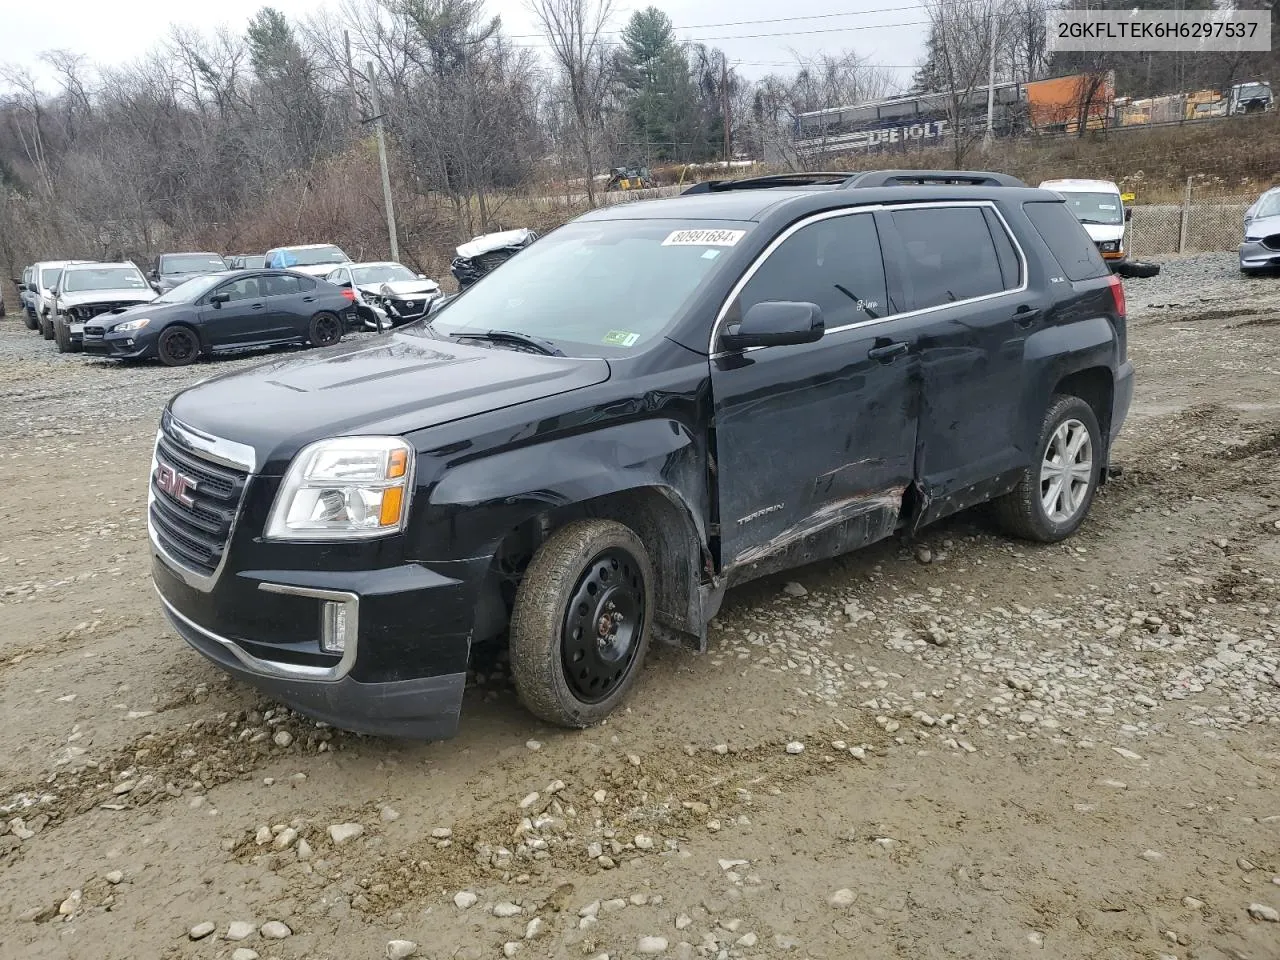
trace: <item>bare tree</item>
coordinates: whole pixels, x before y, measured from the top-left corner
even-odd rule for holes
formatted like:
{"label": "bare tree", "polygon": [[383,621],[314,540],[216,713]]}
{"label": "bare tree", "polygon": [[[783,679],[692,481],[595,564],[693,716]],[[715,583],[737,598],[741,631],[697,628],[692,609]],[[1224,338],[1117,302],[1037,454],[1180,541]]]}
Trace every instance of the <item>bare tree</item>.
{"label": "bare tree", "polygon": [[603,33],[612,15],[613,0],[531,0],[531,8],[538,19],[551,47],[552,56],[558,66],[576,124],[589,204],[595,206],[595,164],[593,143],[601,126],[601,109],[611,78]]}
{"label": "bare tree", "polygon": [[999,0],[925,0],[930,21],[929,66],[945,97],[947,119],[952,137],[954,166],[962,167],[968,151],[982,138],[984,125],[976,120],[984,113],[986,97],[975,97],[975,90],[986,85],[994,46],[998,41]]}

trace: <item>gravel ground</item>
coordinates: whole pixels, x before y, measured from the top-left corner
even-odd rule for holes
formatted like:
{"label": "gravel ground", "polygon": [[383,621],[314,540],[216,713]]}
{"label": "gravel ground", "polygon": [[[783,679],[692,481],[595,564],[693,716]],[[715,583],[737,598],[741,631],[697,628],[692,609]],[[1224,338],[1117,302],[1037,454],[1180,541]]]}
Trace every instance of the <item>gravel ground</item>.
{"label": "gravel ground", "polygon": [[149,585],[143,511],[149,449],[161,403],[179,386],[261,357],[175,371],[62,356],[12,318],[0,324],[0,388],[9,414],[0,422],[0,703],[0,958],[281,958],[698,957],[1103,958],[1271,960],[1280,956],[1280,493],[1280,279],[1241,280],[1231,254],[1169,260],[1159,278],[1126,281],[1138,396],[1116,456],[1125,474],[1104,489],[1085,528],[1068,543],[1044,548],[992,536],[980,515],[957,516],[909,544],[896,541],[733,591],[714,625],[708,656],[656,649],[629,708],[603,726],[576,734],[542,727],[521,710],[500,662],[481,665],[468,693],[460,737],[437,745],[389,742],[321,728],[229,681],[165,629]]}

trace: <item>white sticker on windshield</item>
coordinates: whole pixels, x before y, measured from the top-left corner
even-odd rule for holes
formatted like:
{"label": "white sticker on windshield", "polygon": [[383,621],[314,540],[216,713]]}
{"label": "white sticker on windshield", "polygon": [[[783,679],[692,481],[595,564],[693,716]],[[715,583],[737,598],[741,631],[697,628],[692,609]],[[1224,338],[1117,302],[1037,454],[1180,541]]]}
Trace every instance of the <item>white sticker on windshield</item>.
{"label": "white sticker on windshield", "polygon": [[702,229],[687,229],[672,232],[663,242],[662,246],[710,246],[731,247],[737,244],[745,235],[746,230]]}
{"label": "white sticker on windshield", "polygon": [[1099,209],[1111,211],[1116,209],[1116,206],[1112,204],[1099,204]]}

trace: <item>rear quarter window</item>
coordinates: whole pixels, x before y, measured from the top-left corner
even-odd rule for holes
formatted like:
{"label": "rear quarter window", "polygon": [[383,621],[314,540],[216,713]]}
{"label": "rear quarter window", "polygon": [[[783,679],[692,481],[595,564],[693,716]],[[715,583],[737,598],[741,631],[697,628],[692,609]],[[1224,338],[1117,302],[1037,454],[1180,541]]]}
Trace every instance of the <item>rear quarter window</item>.
{"label": "rear quarter window", "polygon": [[1024,211],[1058,262],[1065,276],[1073,282],[1105,276],[1109,273],[1109,269],[1087,232],[1062,201],[1034,201],[1023,204]]}

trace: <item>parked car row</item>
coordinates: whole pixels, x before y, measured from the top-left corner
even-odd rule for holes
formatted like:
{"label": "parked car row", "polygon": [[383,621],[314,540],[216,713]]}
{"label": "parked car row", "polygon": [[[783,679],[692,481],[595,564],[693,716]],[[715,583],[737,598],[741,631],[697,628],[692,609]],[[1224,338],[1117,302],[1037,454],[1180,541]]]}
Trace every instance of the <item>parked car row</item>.
{"label": "parked car row", "polygon": [[26,326],[57,344],[59,352],[84,351],[123,360],[157,359],[168,365],[185,365],[204,355],[284,344],[332,345],[353,328],[384,330],[421,318],[444,297],[437,283],[395,262],[354,263],[338,246],[318,244],[271,249],[263,256],[242,255],[227,257],[211,252],[163,253],[147,276],[132,262],[46,261],[30,265],[15,282]]}

